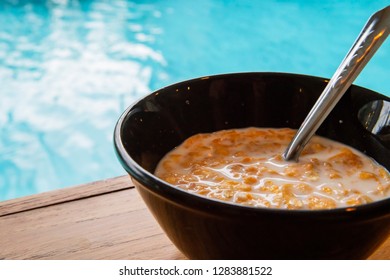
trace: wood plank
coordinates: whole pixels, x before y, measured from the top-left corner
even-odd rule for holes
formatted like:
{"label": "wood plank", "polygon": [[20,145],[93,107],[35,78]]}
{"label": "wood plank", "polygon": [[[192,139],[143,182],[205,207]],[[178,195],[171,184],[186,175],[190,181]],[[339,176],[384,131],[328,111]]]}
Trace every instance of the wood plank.
{"label": "wood plank", "polygon": [[[42,200],[37,196],[37,203],[32,203],[33,208],[26,210],[26,208],[15,205],[12,209],[25,210],[7,214],[0,217],[0,259],[125,259],[133,260],[166,259],[185,259],[184,255],[179,252],[163,232],[126,176],[112,179],[97,183],[100,193],[90,189],[96,184],[83,186],[86,190],[75,188],[81,197],[72,194],[72,189],[63,189],[64,193],[55,194],[56,203],[51,203],[48,194],[43,194]],[[390,238],[369,258],[390,260]],[[110,184],[114,184],[114,188],[110,188]]]}
{"label": "wood plank", "polygon": [[135,189],[127,189],[106,194],[35,209],[1,217],[0,222],[0,259],[183,259],[184,257],[174,246],[160,228],[145,206]]}
{"label": "wood plank", "polygon": [[6,215],[37,208],[56,204],[74,200],[77,199],[81,199],[102,194],[124,189],[132,188],[134,187],[128,175],[127,175],[94,182],[77,186],[61,189],[19,198],[0,202],[0,217]]}
{"label": "wood plank", "polygon": [[390,260],[390,235],[389,237],[385,242],[385,243],[381,245],[381,247],[376,250],[369,258],[371,260]]}

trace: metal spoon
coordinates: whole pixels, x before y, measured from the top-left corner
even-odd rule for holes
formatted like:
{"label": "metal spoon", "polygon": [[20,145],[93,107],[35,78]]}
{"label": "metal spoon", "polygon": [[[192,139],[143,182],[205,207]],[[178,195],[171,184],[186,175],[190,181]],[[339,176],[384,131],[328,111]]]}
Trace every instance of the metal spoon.
{"label": "metal spoon", "polygon": [[297,161],[301,152],[310,139],[349,87],[365,66],[389,34],[390,26],[390,6],[387,7],[377,12],[371,16],[348,53],[325,88],[321,95],[309,113],[294,137],[285,151],[283,155],[284,159]]}
{"label": "metal spoon", "polygon": [[381,140],[382,144],[390,148],[390,102],[383,100],[376,100],[370,102],[366,104],[359,110],[358,114],[358,118],[362,125],[369,131]]}

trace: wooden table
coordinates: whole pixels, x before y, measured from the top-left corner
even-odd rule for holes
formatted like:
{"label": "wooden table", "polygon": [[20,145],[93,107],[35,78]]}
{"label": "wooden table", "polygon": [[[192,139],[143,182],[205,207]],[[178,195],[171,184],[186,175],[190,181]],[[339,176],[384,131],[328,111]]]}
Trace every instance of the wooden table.
{"label": "wooden table", "polygon": [[[0,202],[0,259],[128,259],[137,260],[160,259],[185,259],[184,255],[178,251],[162,231],[144,204],[128,177],[124,176],[79,186],[49,192],[8,201]],[[390,259],[390,238],[372,255],[370,259]]]}

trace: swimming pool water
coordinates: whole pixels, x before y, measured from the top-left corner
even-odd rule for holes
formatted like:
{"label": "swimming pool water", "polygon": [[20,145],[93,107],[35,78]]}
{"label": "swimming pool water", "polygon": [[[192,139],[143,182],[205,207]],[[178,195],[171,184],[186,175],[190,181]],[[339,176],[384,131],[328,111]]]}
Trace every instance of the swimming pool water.
{"label": "swimming pool water", "polygon": [[[136,100],[154,90],[169,84],[194,77],[231,72],[264,71],[289,72],[330,77],[350,47],[366,21],[373,12],[388,5],[387,1],[286,1],[282,0],[254,1],[213,0],[185,1],[70,0],[30,1],[7,0],[0,2],[0,200],[4,200],[124,174],[115,156],[112,144],[112,135],[115,123],[122,111]],[[390,95],[390,69],[390,43],[386,41],[355,83],[387,95]]]}

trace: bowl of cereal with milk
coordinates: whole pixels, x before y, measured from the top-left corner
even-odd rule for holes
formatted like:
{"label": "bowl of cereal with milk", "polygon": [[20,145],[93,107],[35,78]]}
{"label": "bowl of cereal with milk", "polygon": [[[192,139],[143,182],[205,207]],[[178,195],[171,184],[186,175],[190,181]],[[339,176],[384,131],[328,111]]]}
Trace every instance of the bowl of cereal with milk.
{"label": "bowl of cereal with milk", "polygon": [[141,196],[157,221],[175,246],[190,259],[366,259],[390,236],[390,151],[384,139],[369,132],[358,119],[360,109],[374,100],[389,101],[388,97],[355,85],[351,86],[303,150],[298,161],[285,161],[282,154],[329,80],[324,78],[286,73],[236,73],[204,77],[175,84],[153,92],[127,109],[119,119],[114,132],[114,143],[119,160],[132,179]]}

